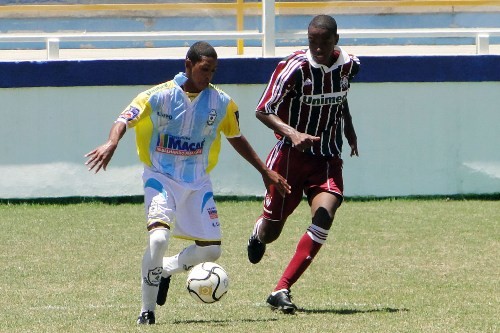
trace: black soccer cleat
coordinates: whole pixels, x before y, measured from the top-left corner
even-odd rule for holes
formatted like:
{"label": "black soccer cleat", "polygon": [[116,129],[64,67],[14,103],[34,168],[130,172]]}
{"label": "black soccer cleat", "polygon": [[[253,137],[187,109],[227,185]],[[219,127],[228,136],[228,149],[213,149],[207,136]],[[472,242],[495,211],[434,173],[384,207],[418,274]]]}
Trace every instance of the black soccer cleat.
{"label": "black soccer cleat", "polygon": [[158,291],[156,303],[161,306],[165,304],[167,297],[168,292],[171,279],[171,275],[167,277],[161,277],[161,278]]}
{"label": "black soccer cleat", "polygon": [[137,320],[137,324],[146,325],[150,325],[155,324],[155,316],[153,311],[143,311],[145,312],[141,312],[141,313]]}
{"label": "black soccer cleat", "polygon": [[258,240],[257,236],[252,235],[249,239],[248,241],[247,248],[248,257],[249,261],[253,264],[257,264],[262,258],[265,252],[266,248],[266,244],[265,244]]}
{"label": "black soccer cleat", "polygon": [[289,290],[284,289],[277,292],[273,292],[267,299],[268,304],[273,310],[277,310],[281,311],[285,314],[294,314],[297,309],[296,305],[292,303],[291,299],[291,295]]}

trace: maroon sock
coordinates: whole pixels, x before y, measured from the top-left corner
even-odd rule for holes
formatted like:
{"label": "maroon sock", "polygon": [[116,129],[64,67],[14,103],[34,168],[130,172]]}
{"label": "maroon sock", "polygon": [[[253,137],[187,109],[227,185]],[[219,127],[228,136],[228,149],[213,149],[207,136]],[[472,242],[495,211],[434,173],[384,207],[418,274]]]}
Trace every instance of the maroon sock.
{"label": "maroon sock", "polygon": [[290,262],[286,268],[275,289],[273,290],[275,291],[283,289],[289,289],[296,282],[309,266],[316,255],[321,248],[322,244],[314,241],[307,232],[301,237],[301,238],[297,246],[296,251]]}

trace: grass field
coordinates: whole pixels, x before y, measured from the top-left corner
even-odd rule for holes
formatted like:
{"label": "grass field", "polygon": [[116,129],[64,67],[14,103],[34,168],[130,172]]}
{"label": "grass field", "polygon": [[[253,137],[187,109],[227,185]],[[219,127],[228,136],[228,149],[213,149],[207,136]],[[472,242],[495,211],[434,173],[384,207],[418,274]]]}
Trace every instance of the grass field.
{"label": "grass field", "polygon": [[[379,201],[346,201],[339,211],[328,241],[310,268],[291,290],[299,311],[293,316],[272,312],[264,302],[294,250],[297,241],[309,223],[308,207],[304,202],[289,220],[281,239],[270,245],[262,263],[251,265],[246,258],[246,242],[256,216],[260,211],[260,201],[221,201],[218,205],[224,235],[223,254],[219,262],[229,272],[232,288],[221,302],[210,305],[196,304],[184,288],[186,274],[174,276],[166,305],[157,310],[157,326],[140,328],[134,323],[140,309],[140,263],[146,239],[142,205],[94,203],[41,205],[29,204],[0,205],[0,332],[264,332],[495,332],[499,331],[500,297],[500,201],[462,200],[383,200]],[[190,243],[172,239],[169,253],[173,253]]]}

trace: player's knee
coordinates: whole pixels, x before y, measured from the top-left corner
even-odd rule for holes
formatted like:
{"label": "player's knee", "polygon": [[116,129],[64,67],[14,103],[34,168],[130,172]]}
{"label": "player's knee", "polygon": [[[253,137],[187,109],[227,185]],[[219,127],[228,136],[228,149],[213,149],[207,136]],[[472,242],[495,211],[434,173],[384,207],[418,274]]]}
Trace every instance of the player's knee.
{"label": "player's knee", "polygon": [[167,250],[166,249],[168,245],[168,233],[169,233],[168,229],[155,229],[150,232],[149,238],[150,246],[150,247],[156,249],[160,250],[163,249]]}
{"label": "player's knee", "polygon": [[313,217],[312,218],[312,222],[313,224],[322,228],[328,230],[330,229],[333,223],[333,222],[335,211],[329,213],[325,208],[321,207],[316,210],[316,211]]}
{"label": "player's knee", "polygon": [[218,259],[219,259],[222,253],[222,249],[220,245],[211,245],[209,246],[198,246],[198,250],[201,255],[200,257],[203,258],[201,262],[214,262]]}
{"label": "player's knee", "polygon": [[285,225],[285,220],[276,221],[272,221],[265,219],[263,219],[259,227],[258,234],[260,241],[266,244],[270,243],[278,239],[283,229],[284,223]]}
{"label": "player's knee", "polygon": [[166,198],[160,193],[152,198],[151,202],[148,208],[148,229],[150,230],[154,228],[159,226],[161,227],[165,227],[169,228],[171,219],[170,217],[171,211],[168,207]]}

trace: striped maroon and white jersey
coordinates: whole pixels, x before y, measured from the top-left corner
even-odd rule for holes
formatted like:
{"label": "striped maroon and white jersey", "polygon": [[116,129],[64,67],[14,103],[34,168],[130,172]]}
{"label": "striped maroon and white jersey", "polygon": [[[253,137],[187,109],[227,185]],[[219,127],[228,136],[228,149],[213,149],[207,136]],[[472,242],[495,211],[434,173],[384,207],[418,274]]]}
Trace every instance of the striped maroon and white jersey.
{"label": "striped maroon and white jersey", "polygon": [[[342,110],[348,108],[347,95],[350,86],[350,82],[359,69],[359,60],[354,56],[348,54],[337,45],[334,50],[335,62],[331,67],[318,64],[312,59],[309,50],[298,50],[280,62],[277,66],[257,106],[257,112],[276,114],[283,121],[300,132],[321,137],[320,141],[314,143],[313,147],[307,152],[312,155],[327,156],[340,156],[342,147]],[[288,140],[277,134],[278,139]]]}

